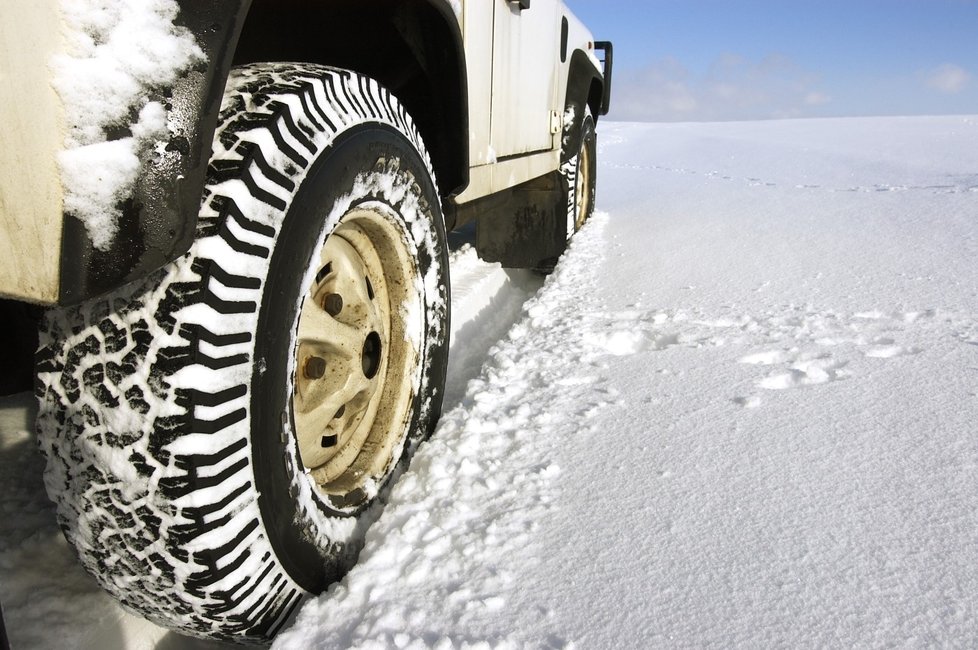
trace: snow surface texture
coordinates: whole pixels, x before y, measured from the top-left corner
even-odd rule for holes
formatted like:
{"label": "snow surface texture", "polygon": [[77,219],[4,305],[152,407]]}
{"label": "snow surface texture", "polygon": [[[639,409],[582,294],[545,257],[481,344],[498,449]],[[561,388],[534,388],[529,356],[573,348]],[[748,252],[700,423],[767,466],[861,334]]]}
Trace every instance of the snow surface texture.
{"label": "snow surface texture", "polygon": [[599,213],[581,232],[519,321],[491,351],[460,406],[446,413],[434,439],[420,451],[369,537],[359,563],[342,583],[304,609],[273,647],[567,647],[912,645],[975,644],[978,540],[978,441],[972,433],[978,409],[978,120],[953,118],[660,126],[601,125]]}
{"label": "snow surface texture", "polygon": [[[128,197],[134,186],[140,165],[140,158],[153,150],[157,142],[168,139],[167,110],[161,102],[149,100],[153,90],[173,84],[184,71],[204,57],[189,30],[173,24],[180,8],[175,0],[61,0],[66,53],[54,57],[51,64],[54,74],[53,84],[64,104],[67,132],[63,150],[58,158],[65,194],[65,211],[82,220],[96,249],[107,250],[114,239],[120,214],[118,203]],[[129,126],[132,135],[107,141],[106,128]]]}
{"label": "snow surface texture", "polygon": [[[422,446],[374,528],[359,563],[343,582],[307,605],[274,648],[359,647],[675,647],[974,646],[978,641],[978,474],[978,441],[973,434],[978,404],[978,117],[659,125],[600,124],[598,212],[541,288],[523,304],[536,285],[477,262],[465,248],[453,257],[453,346],[445,417],[430,443]],[[40,462],[32,459],[22,400],[5,400],[0,453],[0,590],[13,640],[31,639],[24,647],[91,647],[99,617],[120,637],[138,636],[72,561],[40,492]],[[481,360],[463,356],[471,340],[488,351]]]}

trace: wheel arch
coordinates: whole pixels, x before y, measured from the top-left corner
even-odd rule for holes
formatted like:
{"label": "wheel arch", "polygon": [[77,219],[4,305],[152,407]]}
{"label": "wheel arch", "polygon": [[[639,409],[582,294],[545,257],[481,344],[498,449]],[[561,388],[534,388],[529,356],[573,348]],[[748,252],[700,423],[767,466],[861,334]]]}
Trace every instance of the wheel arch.
{"label": "wheel arch", "polygon": [[591,59],[583,50],[577,49],[572,54],[569,65],[567,89],[565,100],[565,110],[572,111],[573,117],[572,125],[564,125],[565,130],[563,151],[565,160],[575,155],[580,146],[581,125],[585,114],[584,108],[588,106],[595,122],[601,113],[602,100],[605,81]]}
{"label": "wheel arch", "polygon": [[444,0],[422,0],[406,3],[401,0],[334,0],[327,2],[311,2],[307,0],[251,0],[233,58],[234,65],[270,61],[290,61],[325,64],[354,71],[376,80],[398,97],[418,127],[429,151],[442,194],[447,195],[459,192],[468,182],[468,135],[466,70],[460,25],[450,4]]}

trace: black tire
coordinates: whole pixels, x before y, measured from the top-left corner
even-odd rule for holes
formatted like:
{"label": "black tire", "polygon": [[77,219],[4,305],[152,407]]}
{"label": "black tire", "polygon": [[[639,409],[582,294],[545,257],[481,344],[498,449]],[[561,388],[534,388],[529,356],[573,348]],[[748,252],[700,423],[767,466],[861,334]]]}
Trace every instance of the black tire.
{"label": "black tire", "polygon": [[[124,605],[161,624],[201,638],[262,642],[275,635],[304,598],[342,576],[356,558],[371,511],[403,461],[432,430],[439,414],[446,372],[449,295],[444,225],[430,163],[418,132],[397,100],[371,80],[346,71],[301,64],[258,64],[233,71],[225,94],[194,246],[188,254],[144,281],[79,308],[52,312],[45,321],[38,361],[39,439],[47,460],[46,487],[58,507],[59,522],[88,570]],[[375,392],[357,394],[356,413],[319,419],[338,430],[329,478],[317,467],[304,467],[298,441],[309,429],[297,426],[307,379],[319,393],[333,395],[316,383],[329,363]],[[307,333],[326,312],[361,350],[347,354],[322,335],[306,358]],[[340,245],[380,278],[333,270],[326,253]],[[328,310],[321,291],[339,291],[341,280],[357,290],[355,299],[382,303]],[[353,312],[374,314],[368,324],[339,322]]]}
{"label": "black tire", "polygon": [[0,299],[0,339],[3,343],[0,347],[0,366],[3,370],[0,374],[0,397],[31,390],[34,384],[34,353],[37,348],[38,336],[38,323],[43,312],[42,308],[11,300]]}
{"label": "black tire", "polygon": [[568,191],[567,198],[567,226],[566,231],[568,239],[583,226],[593,213],[596,194],[596,140],[595,123],[590,109],[586,108],[581,123],[579,137],[573,140],[579,144],[575,152],[565,152],[564,156],[571,154],[560,169],[567,180]]}
{"label": "black tire", "polygon": [[2,604],[0,604],[0,650],[10,650],[9,642],[7,636],[3,614]]}

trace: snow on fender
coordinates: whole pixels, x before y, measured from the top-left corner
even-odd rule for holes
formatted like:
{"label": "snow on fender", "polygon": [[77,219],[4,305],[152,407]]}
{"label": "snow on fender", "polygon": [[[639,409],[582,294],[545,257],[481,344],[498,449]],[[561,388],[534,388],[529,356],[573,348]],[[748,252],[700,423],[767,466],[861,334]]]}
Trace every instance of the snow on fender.
{"label": "snow on fender", "polygon": [[38,368],[38,435],[47,460],[46,487],[58,505],[59,521],[87,569],[123,604],[156,622],[201,637],[261,643],[277,633],[303,598],[342,576],[356,557],[370,513],[400,465],[430,432],[439,414],[447,361],[448,309],[447,250],[438,194],[425,148],[409,116],[390,94],[373,81],[350,72],[312,65],[257,64],[234,71],[225,96],[198,225],[198,239],[189,253],[152,276],[82,307],[50,312],[43,329]]}

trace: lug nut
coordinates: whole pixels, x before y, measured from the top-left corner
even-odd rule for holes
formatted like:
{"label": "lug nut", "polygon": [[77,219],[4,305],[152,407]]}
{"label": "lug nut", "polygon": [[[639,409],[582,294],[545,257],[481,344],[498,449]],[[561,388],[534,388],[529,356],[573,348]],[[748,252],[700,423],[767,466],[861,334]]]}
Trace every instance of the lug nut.
{"label": "lug nut", "polygon": [[306,358],[303,371],[306,378],[313,380],[319,379],[323,377],[326,371],[326,360],[319,357],[314,356]]}
{"label": "lug nut", "polygon": [[324,298],[323,307],[330,316],[335,317],[342,311],[344,304],[342,297],[338,294],[329,294]]}

